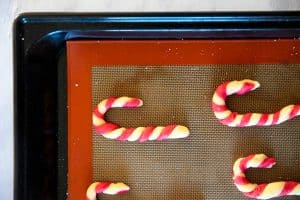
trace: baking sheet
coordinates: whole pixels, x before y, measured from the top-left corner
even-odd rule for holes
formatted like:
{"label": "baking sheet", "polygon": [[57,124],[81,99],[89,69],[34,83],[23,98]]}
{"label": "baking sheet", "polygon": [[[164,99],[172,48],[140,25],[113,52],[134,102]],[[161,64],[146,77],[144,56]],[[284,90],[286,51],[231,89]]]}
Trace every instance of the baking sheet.
{"label": "baking sheet", "polygon": [[[279,64],[271,65],[243,65],[167,66],[96,66],[92,68],[92,107],[96,106],[101,100],[111,96],[128,96],[141,98],[145,103],[141,108],[131,109],[113,109],[106,114],[107,121],[112,121],[126,127],[132,127],[154,125],[181,124],[189,127],[191,135],[185,139],[141,143],[123,142],[108,140],[97,134],[93,128],[93,177],[94,181],[124,182],[132,188],[126,195],[112,196],[101,195],[101,199],[144,199],[172,200],[191,199],[246,199],[237,189],[232,182],[231,176],[233,163],[237,158],[254,153],[264,153],[277,159],[277,164],[271,169],[249,169],[247,174],[250,180],[258,183],[282,180],[300,180],[299,156],[300,132],[299,118],[274,127],[262,127],[232,128],[220,124],[214,116],[210,106],[212,96],[216,87],[223,82],[229,80],[253,79],[261,82],[261,88],[242,96],[232,96],[228,98],[227,103],[230,109],[240,112],[274,112],[287,105],[300,102],[300,66]],[[288,197],[285,199],[297,199],[297,197]]]}

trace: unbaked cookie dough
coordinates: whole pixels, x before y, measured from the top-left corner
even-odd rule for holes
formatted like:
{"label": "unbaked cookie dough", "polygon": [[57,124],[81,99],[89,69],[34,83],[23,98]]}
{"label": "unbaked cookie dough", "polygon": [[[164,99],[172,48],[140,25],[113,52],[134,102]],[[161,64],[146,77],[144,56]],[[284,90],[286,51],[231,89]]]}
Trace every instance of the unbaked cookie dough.
{"label": "unbaked cookie dough", "polygon": [[260,199],[270,199],[270,198],[286,196],[291,195],[300,195],[300,185],[298,182],[290,181],[284,181],[260,184],[252,183],[246,178],[245,171],[249,168],[271,168],[276,162],[274,158],[270,158],[263,154],[254,154],[246,157],[237,159],[233,167],[233,180],[235,184],[239,191],[243,192],[244,195],[251,198]]}
{"label": "unbaked cookie dough", "polygon": [[294,105],[289,105],[283,108],[279,111],[271,114],[257,113],[252,113],[240,114],[236,112],[229,110],[225,103],[227,96],[234,94],[241,95],[248,93],[250,91],[254,90],[261,85],[256,81],[246,79],[239,81],[231,81],[225,82],[218,86],[213,96],[212,101],[212,109],[216,117],[222,124],[233,127],[261,126],[267,126],[276,125],[291,119],[300,114],[300,104]]}
{"label": "unbaked cookie dough", "polygon": [[104,100],[99,103],[94,110],[93,115],[93,123],[95,130],[106,138],[111,139],[123,141],[135,141],[144,142],[150,140],[158,140],[173,139],[184,138],[189,135],[189,131],[187,127],[179,125],[158,126],[156,127],[153,126],[145,127],[130,128],[120,127],[116,124],[109,122],[105,122],[104,116],[107,111],[112,108],[134,108],[142,106],[143,103],[141,99],[128,97],[111,97]]}
{"label": "unbaked cookie dough", "polygon": [[130,188],[125,184],[123,183],[119,183],[101,182],[93,182],[88,188],[86,194],[86,200],[97,200],[97,195],[102,193],[105,194],[113,195],[122,194],[128,192]]}

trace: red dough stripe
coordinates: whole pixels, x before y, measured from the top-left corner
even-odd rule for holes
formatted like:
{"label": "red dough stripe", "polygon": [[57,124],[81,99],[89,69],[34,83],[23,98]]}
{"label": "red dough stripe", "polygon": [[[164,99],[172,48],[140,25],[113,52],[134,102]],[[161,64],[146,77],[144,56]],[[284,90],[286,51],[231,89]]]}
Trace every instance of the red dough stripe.
{"label": "red dough stripe", "polygon": [[251,198],[256,198],[260,196],[264,190],[266,188],[267,184],[261,184],[257,186],[253,191],[249,192],[245,192],[244,195],[247,196]]}
{"label": "red dough stripe", "polygon": [[94,110],[95,117],[96,116],[99,118],[103,119],[104,117],[104,115],[99,112],[98,107],[97,105],[96,108]]}
{"label": "red dough stripe", "polygon": [[254,155],[250,155],[241,160],[240,165],[239,166],[242,172],[244,172],[247,168],[247,166],[248,162],[256,155],[252,154]]}
{"label": "red dough stripe", "polygon": [[124,141],[128,139],[131,135],[132,133],[135,129],[136,128],[127,128],[129,129],[125,129],[121,135],[117,138],[117,140]]}
{"label": "red dough stripe", "polygon": [[221,98],[225,100],[227,96],[226,90],[227,91],[226,89],[229,82],[230,81],[226,82],[222,84],[219,86],[218,87],[216,90],[217,95]]}
{"label": "red dough stripe", "polygon": [[111,108],[112,108],[112,106],[114,102],[117,98],[115,97],[111,97],[109,98],[108,98],[106,103],[105,106],[107,110]]}
{"label": "red dough stripe", "polygon": [[124,104],[124,108],[134,108],[139,106],[141,101],[138,99],[132,99],[132,100],[127,102]]}
{"label": "red dough stripe", "polygon": [[[94,200],[98,199],[96,195],[107,194],[115,195],[122,194],[129,191],[130,189],[128,186],[123,183],[119,183],[101,182],[93,182],[88,188],[86,192],[86,200]],[[108,190],[112,189],[111,190],[111,191]]]}
{"label": "red dough stripe", "polygon": [[234,179],[234,183],[240,185],[244,185],[249,183],[248,179],[245,177],[241,176],[238,176]]}
{"label": "red dough stripe", "polygon": [[268,116],[270,115],[267,114],[262,114],[259,121],[257,125],[260,126],[264,126],[268,120]]}
{"label": "red dough stripe", "polygon": [[233,122],[237,115],[237,113],[236,112],[232,112],[229,116],[224,119],[222,119],[219,121],[223,124],[228,125]]}
{"label": "red dough stripe", "polygon": [[120,191],[116,194],[123,194],[128,192],[128,190],[123,190],[121,191]]}
{"label": "red dough stripe", "polygon": [[277,161],[273,158],[266,158],[259,166],[258,168],[269,168],[273,166],[276,162]]}
{"label": "red dough stripe", "polygon": [[299,112],[300,108],[300,105],[294,105],[292,110],[289,115],[290,120],[291,119],[295,117]]}
{"label": "red dough stripe", "polygon": [[235,94],[242,95],[252,90],[255,86],[254,84],[246,82],[246,83],[243,84],[243,87]]}
{"label": "red dough stripe", "polygon": [[169,125],[165,127],[162,131],[157,139],[158,140],[163,140],[167,138],[168,138],[168,137],[176,127],[178,125]]}
{"label": "red dough stripe", "polygon": [[276,114],[275,112],[273,116],[272,125],[278,124],[277,123],[278,121],[280,116],[280,112],[276,112]]}
{"label": "red dough stripe", "polygon": [[112,183],[106,182],[102,182],[98,184],[95,189],[97,194],[101,193],[107,189],[110,185]]}
{"label": "red dough stripe", "polygon": [[293,181],[289,181],[285,183],[284,187],[279,196],[285,196],[287,195],[294,190],[294,189],[299,183]]}
{"label": "red dough stripe", "polygon": [[156,128],[152,126],[148,126],[150,127],[146,127],[145,129],[138,140],[140,141],[138,142],[144,142],[148,140],[153,132],[153,130]]}
{"label": "red dough stripe", "polygon": [[242,127],[246,126],[249,122],[252,116],[252,113],[246,113],[248,114],[244,114],[239,125],[241,127]]}
{"label": "red dough stripe", "polygon": [[222,112],[228,110],[227,106],[225,105],[218,105],[213,102],[212,103],[212,108],[214,112]]}
{"label": "red dough stripe", "polygon": [[99,126],[95,126],[96,131],[101,134],[102,134],[102,135],[110,132],[118,128],[118,125],[111,123],[107,123],[103,124]]}

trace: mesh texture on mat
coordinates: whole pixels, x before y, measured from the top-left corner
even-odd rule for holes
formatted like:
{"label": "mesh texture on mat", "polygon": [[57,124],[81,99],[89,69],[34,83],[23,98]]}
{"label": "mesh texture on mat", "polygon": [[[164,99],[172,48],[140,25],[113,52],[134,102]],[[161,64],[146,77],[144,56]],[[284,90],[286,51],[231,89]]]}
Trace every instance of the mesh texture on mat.
{"label": "mesh texture on mat", "polygon": [[[93,130],[93,175],[94,181],[100,181],[123,182],[129,185],[131,189],[126,195],[112,196],[102,195],[100,199],[157,200],[186,200],[219,199],[247,199],[237,189],[232,182],[232,167],[235,160],[253,153],[263,153],[276,158],[277,164],[271,169],[250,169],[247,174],[250,180],[257,183],[290,180],[300,181],[300,116],[283,124],[271,127],[230,128],[219,123],[211,110],[211,100],[216,87],[224,81],[231,80],[253,79],[261,82],[261,87],[243,96],[232,96],[228,98],[227,105],[233,110],[240,112],[261,112],[272,113],[289,104],[300,103],[300,65],[221,65],[187,66],[98,66],[92,67],[92,104],[93,108],[102,100],[112,96],[127,96],[140,98],[145,102],[141,108],[131,109],[113,109],[106,114],[107,121],[112,121],[126,127],[134,127],[152,125],[180,124],[189,127],[191,134],[188,138],[158,142],[154,141],[144,143],[122,142],[106,139]],[[299,197],[285,197],[285,199],[299,199]]]}

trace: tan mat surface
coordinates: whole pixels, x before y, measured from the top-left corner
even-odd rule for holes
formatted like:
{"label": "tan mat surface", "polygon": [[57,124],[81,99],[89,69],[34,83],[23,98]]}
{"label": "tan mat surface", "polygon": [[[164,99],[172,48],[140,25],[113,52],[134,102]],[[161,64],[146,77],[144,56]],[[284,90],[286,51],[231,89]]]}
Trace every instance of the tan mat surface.
{"label": "tan mat surface", "polygon": [[[181,124],[190,127],[191,134],[187,139],[171,140],[160,142],[135,143],[114,141],[106,139],[93,130],[93,177],[95,181],[125,182],[131,187],[131,191],[125,195],[115,196],[102,195],[100,199],[161,200],[246,199],[233,184],[231,178],[233,162],[238,158],[254,153],[264,153],[277,159],[277,164],[271,169],[261,170],[257,169],[249,170],[247,174],[251,181],[261,183],[282,180],[291,180],[300,181],[300,117],[278,126],[268,127],[230,128],[219,123],[214,116],[210,106],[212,96],[216,87],[224,81],[229,80],[253,79],[261,82],[261,88],[242,96],[230,96],[227,102],[230,109],[241,112],[274,112],[289,104],[300,103],[300,65],[215,65],[211,66],[119,66],[109,67],[97,66],[92,68],[92,101],[93,107],[102,100],[111,96],[128,96],[142,98],[145,106],[135,109],[113,109],[107,113],[107,119],[123,126],[130,127],[153,125]],[[299,199],[299,197],[288,197],[287,199]]]}

